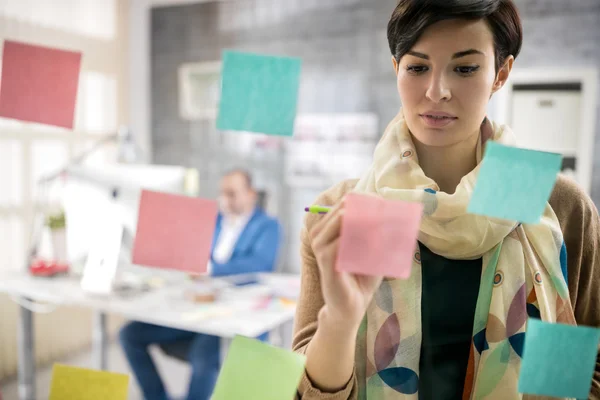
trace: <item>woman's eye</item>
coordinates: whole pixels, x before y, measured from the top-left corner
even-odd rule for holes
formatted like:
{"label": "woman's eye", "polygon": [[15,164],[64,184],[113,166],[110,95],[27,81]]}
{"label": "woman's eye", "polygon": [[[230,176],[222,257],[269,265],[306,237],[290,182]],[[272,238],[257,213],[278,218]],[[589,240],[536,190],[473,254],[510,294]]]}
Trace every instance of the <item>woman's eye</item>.
{"label": "woman's eye", "polygon": [[409,73],[414,74],[420,74],[426,71],[427,71],[428,68],[425,66],[410,66],[410,65],[406,68]]}
{"label": "woman's eye", "polygon": [[462,67],[458,67],[455,69],[459,74],[464,75],[466,76],[471,75],[476,72],[479,68],[479,66],[460,66]]}

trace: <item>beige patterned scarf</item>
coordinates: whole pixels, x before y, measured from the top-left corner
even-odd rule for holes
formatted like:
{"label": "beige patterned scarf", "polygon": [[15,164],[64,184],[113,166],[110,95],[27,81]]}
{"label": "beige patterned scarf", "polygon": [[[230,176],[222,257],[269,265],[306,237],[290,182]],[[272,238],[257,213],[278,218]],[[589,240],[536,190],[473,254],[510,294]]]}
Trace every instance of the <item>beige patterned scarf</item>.
{"label": "beige patterned scarf", "polygon": [[[462,399],[486,399],[511,400],[522,399],[517,387],[527,316],[540,318],[545,321],[575,324],[566,281],[566,252],[558,220],[548,204],[540,224],[532,225],[468,214],[466,210],[478,175],[479,166],[462,179],[454,194],[439,193],[439,188],[420,168],[415,148],[401,111],[387,128],[375,151],[373,165],[355,187],[357,192],[373,193],[387,199],[422,202],[425,210],[418,240],[438,255],[451,259],[469,259],[482,258],[482,272],[473,328],[473,337]],[[421,292],[422,288],[420,256],[417,245],[411,275],[408,280],[385,279],[369,306],[358,336],[356,357],[360,400],[369,399],[387,400],[418,399],[421,334]],[[486,119],[482,125],[477,154],[478,165],[481,160],[485,143],[489,139],[505,145],[515,145],[515,137],[508,127],[497,125]]]}

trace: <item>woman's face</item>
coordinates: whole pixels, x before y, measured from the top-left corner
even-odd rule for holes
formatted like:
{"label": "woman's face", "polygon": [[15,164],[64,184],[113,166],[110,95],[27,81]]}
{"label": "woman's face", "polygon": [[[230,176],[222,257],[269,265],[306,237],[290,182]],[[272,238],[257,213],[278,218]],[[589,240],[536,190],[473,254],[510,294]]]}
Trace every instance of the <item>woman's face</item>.
{"label": "woman's face", "polygon": [[448,20],[439,22],[429,27],[423,34],[410,52],[403,56],[398,63],[394,60],[394,67],[397,73],[397,84],[407,125],[415,139],[427,146],[445,147],[452,146],[465,141],[479,133],[480,126],[486,114],[487,105],[492,93],[500,89],[508,77],[513,61],[512,55],[496,75],[494,49],[492,32],[485,21]]}

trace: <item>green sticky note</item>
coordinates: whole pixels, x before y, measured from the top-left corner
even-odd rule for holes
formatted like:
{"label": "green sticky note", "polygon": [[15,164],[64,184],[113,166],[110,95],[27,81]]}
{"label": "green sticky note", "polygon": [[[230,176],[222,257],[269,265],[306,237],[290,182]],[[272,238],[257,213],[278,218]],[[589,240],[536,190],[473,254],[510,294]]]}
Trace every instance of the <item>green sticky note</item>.
{"label": "green sticky note", "polygon": [[469,213],[534,224],[539,222],[554,187],[562,162],[561,154],[549,153],[506,146],[493,142],[488,142],[472,197],[467,209]]}
{"label": "green sticky note", "polygon": [[587,399],[591,388],[600,339],[600,329],[587,327],[567,325],[543,322],[537,319],[529,319],[527,328],[519,380],[519,393],[564,398],[570,398]]}
{"label": "green sticky note", "polygon": [[217,129],[224,130],[245,131],[272,135],[293,136],[300,81],[301,60],[297,58],[269,56],[229,51],[223,53],[222,84],[219,111],[217,122]]}
{"label": "green sticky note", "polygon": [[93,370],[58,364],[54,364],[53,369],[49,400],[104,400],[108,399],[115,400],[127,400],[129,380],[129,376],[124,374]]}
{"label": "green sticky note", "polygon": [[274,347],[256,340],[236,335],[232,343],[216,384],[212,400],[271,400],[294,399],[304,369],[305,357],[299,354],[279,348]]}

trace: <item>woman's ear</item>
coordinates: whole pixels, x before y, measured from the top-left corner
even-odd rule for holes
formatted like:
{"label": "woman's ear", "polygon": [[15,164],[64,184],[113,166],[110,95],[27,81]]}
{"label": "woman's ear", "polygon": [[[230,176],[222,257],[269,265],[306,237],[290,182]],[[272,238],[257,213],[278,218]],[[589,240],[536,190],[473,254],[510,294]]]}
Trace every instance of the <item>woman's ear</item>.
{"label": "woman's ear", "polygon": [[396,57],[392,56],[392,61],[394,70],[397,76],[398,72],[399,64],[395,58]]}
{"label": "woman's ear", "polygon": [[508,79],[512,70],[513,65],[514,61],[514,57],[511,55],[508,56],[503,65],[498,72],[497,76],[492,89],[492,94],[498,91],[504,86]]}

